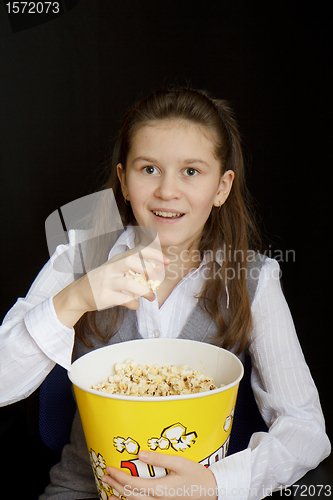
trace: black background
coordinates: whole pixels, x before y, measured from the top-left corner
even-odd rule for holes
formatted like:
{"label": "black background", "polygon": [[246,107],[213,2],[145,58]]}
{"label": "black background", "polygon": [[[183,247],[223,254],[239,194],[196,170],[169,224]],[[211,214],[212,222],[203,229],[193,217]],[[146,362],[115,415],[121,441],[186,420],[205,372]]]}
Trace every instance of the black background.
{"label": "black background", "polygon": [[[36,275],[48,257],[44,226],[46,217],[59,207],[98,188],[104,179],[105,164],[122,116],[128,106],[159,86],[176,83],[209,90],[218,97],[228,99],[236,113],[242,134],[248,169],[248,183],[257,205],[261,226],[265,233],[268,254],[274,257],[280,251],[289,256],[288,262],[281,262],[284,290],[292,312],[303,350],[319,390],[329,436],[333,437],[331,350],[331,227],[330,223],[332,135],[331,58],[328,2],[307,3],[284,1],[226,1],[81,0],[76,2],[62,2],[64,14],[39,25],[17,25],[15,31],[6,13],[5,2],[0,7],[1,75],[0,141],[1,171],[1,319],[19,296],[24,296]],[[25,412],[28,402],[24,401],[0,410],[2,448],[8,457],[8,466],[15,459],[21,475],[20,488],[36,495],[43,487],[48,463],[35,452],[25,426]],[[327,484],[333,476],[332,463],[329,458],[313,473],[307,474],[304,484]],[[7,481],[8,470],[2,469],[3,481]]]}

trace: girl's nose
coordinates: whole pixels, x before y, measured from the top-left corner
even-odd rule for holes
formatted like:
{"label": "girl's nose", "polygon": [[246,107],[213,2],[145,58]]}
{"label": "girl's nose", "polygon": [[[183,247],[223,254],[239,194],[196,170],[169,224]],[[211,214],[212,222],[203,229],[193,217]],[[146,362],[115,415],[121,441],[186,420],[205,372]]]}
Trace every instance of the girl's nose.
{"label": "girl's nose", "polygon": [[169,175],[167,174],[162,176],[157,187],[155,192],[155,196],[164,200],[171,200],[180,198],[181,192],[178,180],[174,175]]}

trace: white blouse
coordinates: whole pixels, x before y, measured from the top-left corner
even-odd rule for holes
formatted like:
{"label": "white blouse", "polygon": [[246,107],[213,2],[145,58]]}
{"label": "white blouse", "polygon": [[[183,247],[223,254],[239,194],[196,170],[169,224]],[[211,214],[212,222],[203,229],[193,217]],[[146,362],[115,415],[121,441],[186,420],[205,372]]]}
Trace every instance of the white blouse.
{"label": "white blouse", "polygon": [[[325,425],[317,390],[301,350],[289,309],[281,289],[279,278],[279,265],[275,260],[267,258],[262,268],[252,306],[253,324],[250,349],[253,369],[251,383],[260,412],[270,431],[253,434],[247,449],[223,459],[210,466],[216,478],[220,500],[237,499],[259,500],[278,488],[292,484],[329,455],[331,447],[325,431]],[[74,330],[66,327],[58,320],[53,305],[52,297],[73,281],[73,272],[59,272],[53,268],[54,261],[64,250],[70,271],[73,267],[75,232],[69,231],[69,247],[61,245],[39,274],[25,298],[19,298],[6,316],[0,329],[0,406],[7,405],[27,397],[39,386],[56,363],[70,370],[72,350],[74,343]],[[195,294],[202,286],[204,263],[182,279],[159,310],[156,300],[151,302],[141,299],[137,315],[140,334],[145,338],[156,337],[177,337],[196,303]],[[109,258],[133,245],[131,233],[127,230],[121,236],[109,254]]]}

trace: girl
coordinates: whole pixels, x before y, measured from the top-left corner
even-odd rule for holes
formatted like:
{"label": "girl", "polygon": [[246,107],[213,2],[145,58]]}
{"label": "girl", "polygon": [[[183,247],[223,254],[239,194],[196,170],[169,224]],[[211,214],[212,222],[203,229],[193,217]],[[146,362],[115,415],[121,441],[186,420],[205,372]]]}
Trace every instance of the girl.
{"label": "girl", "polygon": [[[153,452],[140,452],[139,458],[146,463],[169,469],[170,473],[162,479],[147,479],[132,477],[122,471],[109,467],[103,481],[129,498],[139,491],[167,497],[169,491],[190,491],[193,498],[203,497],[214,489],[214,498],[261,499],[267,492],[293,483],[327,456],[331,451],[317,392],[302,354],[287,305],[280,289],[278,262],[256,254],[259,238],[249,210],[240,140],[236,124],[226,102],[213,99],[205,92],[181,88],[157,91],[130,109],[124,117],[114,151],[107,188],[113,190],[125,230],[115,242],[108,241],[106,262],[89,265],[90,272],[79,276],[75,272],[75,248],[80,236],[71,230],[66,256],[73,275],[56,272],[52,265],[65,248],[59,248],[37,278],[26,298],[18,301],[7,315],[2,327],[1,350],[4,386],[1,397],[5,405],[25,397],[38,386],[56,362],[68,369],[72,361],[92,349],[108,344],[143,337],[179,337],[217,343],[243,358],[246,351],[252,358],[252,386],[261,414],[269,429],[268,433],[254,433],[246,449],[222,460],[207,468],[182,457],[172,457]],[[75,416],[71,443],[64,448],[61,462],[51,470],[51,482],[40,500],[97,498],[97,496],[79,416]],[[165,277],[155,295],[147,286],[124,277],[127,269],[145,273],[153,280],[163,271]],[[155,230],[158,236],[153,245],[143,245],[141,226]],[[89,256],[94,261],[96,238],[92,238]],[[111,214],[99,214],[99,228]]]}

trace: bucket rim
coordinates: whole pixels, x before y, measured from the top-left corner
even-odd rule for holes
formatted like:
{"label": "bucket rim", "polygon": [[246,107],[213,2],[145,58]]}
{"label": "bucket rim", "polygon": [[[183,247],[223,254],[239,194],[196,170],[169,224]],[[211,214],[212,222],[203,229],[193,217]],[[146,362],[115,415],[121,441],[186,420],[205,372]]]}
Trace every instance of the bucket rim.
{"label": "bucket rim", "polygon": [[[210,397],[219,393],[225,392],[239,384],[244,374],[244,368],[243,364],[235,354],[225,349],[212,344],[204,343],[207,345],[218,350],[222,350],[229,356],[233,357],[238,364],[240,369],[240,374],[233,382],[213,390],[191,394],[164,396],[136,396],[116,394],[112,394],[96,390],[79,383],[73,375],[71,369],[67,371],[68,376],[73,385],[85,392],[98,396],[110,399],[138,402],[152,402],[175,401],[201,398],[206,397]],[[202,344],[203,342],[186,339],[171,339],[162,338],[158,339],[134,339],[125,343],[141,341],[148,342],[171,341],[175,340],[185,342],[198,343]],[[83,355],[72,363],[71,368],[76,364],[78,364],[84,358],[95,355],[97,351],[114,347],[116,344],[112,344],[98,348]]]}

